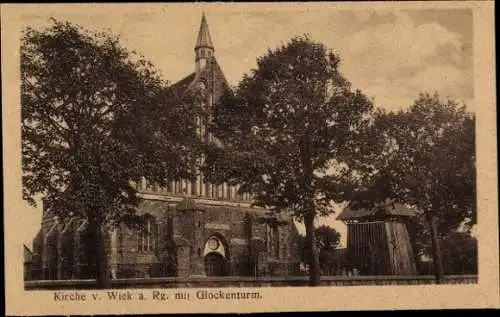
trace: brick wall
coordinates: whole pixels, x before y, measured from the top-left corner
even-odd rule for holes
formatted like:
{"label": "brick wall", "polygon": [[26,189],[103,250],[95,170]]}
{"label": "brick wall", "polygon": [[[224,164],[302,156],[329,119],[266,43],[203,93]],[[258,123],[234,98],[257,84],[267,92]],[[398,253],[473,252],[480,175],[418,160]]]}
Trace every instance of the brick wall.
{"label": "brick wall", "polygon": [[[201,276],[205,275],[204,258],[205,243],[212,236],[216,236],[225,246],[229,275],[247,276],[255,274],[253,265],[259,256],[251,251],[252,239],[263,241],[265,246],[266,234],[266,224],[257,220],[262,211],[256,210],[253,215],[251,210],[229,206],[200,205],[197,210],[176,210],[174,204],[164,201],[146,200],[141,204],[139,214],[151,214],[158,223],[157,245],[160,251],[168,238],[168,222],[172,220],[173,236],[176,247],[178,276]],[[163,255],[159,252],[148,254],[141,254],[137,249],[137,233],[127,228],[122,227],[119,234],[118,258],[121,264],[160,263]],[[285,265],[293,260],[292,239],[290,235],[290,226],[280,226],[279,232],[280,238],[280,256],[275,266],[279,267],[282,261]],[[260,254],[261,262],[260,266],[264,274],[269,271],[267,250],[263,249]],[[276,274],[285,276],[284,272],[278,270]]]}
{"label": "brick wall", "polygon": [[[122,225],[105,233],[105,248],[111,273],[116,278],[139,277],[148,277],[163,269],[159,266],[168,264],[174,266],[169,272],[181,276],[203,276],[205,272],[205,243],[212,236],[216,236],[225,246],[227,269],[228,275],[243,276],[255,275],[258,269],[260,276],[270,273],[268,251],[266,247],[266,223],[260,218],[266,213],[262,210],[218,205],[202,205],[196,210],[176,210],[176,203],[165,200],[145,199],[139,206],[138,215],[151,215],[155,222],[154,247],[150,250],[139,250],[139,231]],[[86,236],[86,225],[82,218],[65,225],[52,220],[45,223],[34,241],[32,271],[35,279],[69,279],[90,278],[93,267],[89,265],[87,252],[92,252],[92,242]],[[289,229],[294,223],[279,228],[280,244],[280,255],[273,264],[275,268],[293,261],[293,244]],[[59,263],[60,254],[64,256],[65,262]],[[278,275],[286,275],[284,271],[276,271]]]}

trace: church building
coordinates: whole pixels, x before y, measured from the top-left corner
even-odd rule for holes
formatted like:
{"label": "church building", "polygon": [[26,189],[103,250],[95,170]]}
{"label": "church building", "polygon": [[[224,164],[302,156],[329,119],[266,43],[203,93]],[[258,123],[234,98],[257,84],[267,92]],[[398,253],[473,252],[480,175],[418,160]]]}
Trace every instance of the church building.
{"label": "church building", "polygon": [[[130,229],[124,225],[109,230],[105,238],[110,275],[115,278],[175,276],[182,277],[225,276],[286,276],[294,273],[299,263],[297,239],[298,233],[292,218],[286,214],[275,215],[264,209],[251,206],[252,195],[238,192],[239,187],[226,184],[216,185],[204,181],[203,176],[200,172],[195,181],[183,180],[170,182],[165,188],[149,183],[146,179],[135,185],[143,199],[137,212],[145,218],[147,230]],[[95,269],[86,261],[86,243],[87,223],[85,219],[77,218],[62,220],[44,212],[41,229],[33,240],[33,251],[29,276],[33,279],[74,279],[93,278]],[[180,99],[195,88],[206,91],[206,103],[209,109],[213,107],[222,94],[229,86],[218,63],[205,15],[203,15],[194,51],[194,71],[171,87],[176,97]],[[205,137],[211,137],[203,128],[200,123],[199,131]]]}

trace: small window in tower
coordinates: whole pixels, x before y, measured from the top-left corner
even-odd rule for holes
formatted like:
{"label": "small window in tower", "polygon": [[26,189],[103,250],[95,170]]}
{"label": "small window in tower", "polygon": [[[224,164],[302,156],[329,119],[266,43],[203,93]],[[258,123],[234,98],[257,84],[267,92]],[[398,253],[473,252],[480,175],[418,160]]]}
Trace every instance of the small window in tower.
{"label": "small window in tower", "polygon": [[211,51],[208,51],[208,57],[211,57]]}
{"label": "small window in tower", "polygon": [[197,252],[198,256],[201,256],[201,248],[198,248]]}

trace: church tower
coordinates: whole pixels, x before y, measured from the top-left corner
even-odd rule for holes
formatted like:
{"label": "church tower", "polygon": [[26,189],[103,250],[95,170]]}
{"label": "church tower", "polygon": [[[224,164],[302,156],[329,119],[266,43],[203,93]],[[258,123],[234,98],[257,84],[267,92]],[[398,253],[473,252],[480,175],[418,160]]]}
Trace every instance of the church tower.
{"label": "church tower", "polygon": [[197,40],[195,47],[195,53],[196,73],[197,75],[204,69],[207,64],[207,60],[211,59],[214,54],[214,49],[210,35],[206,18],[203,12],[201,23]]}

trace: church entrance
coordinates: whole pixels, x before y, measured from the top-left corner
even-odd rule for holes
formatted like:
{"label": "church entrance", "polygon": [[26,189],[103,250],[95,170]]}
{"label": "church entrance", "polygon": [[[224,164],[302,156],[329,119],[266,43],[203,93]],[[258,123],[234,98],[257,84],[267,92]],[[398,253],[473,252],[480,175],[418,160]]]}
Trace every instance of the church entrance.
{"label": "church entrance", "polygon": [[225,270],[226,264],[225,260],[221,254],[215,252],[211,252],[205,256],[205,271],[207,276],[223,276],[227,275]]}
{"label": "church entrance", "polygon": [[228,258],[227,248],[224,240],[222,236],[217,235],[213,235],[206,240],[204,251],[204,262],[205,272],[206,276],[223,276],[228,275]]}

